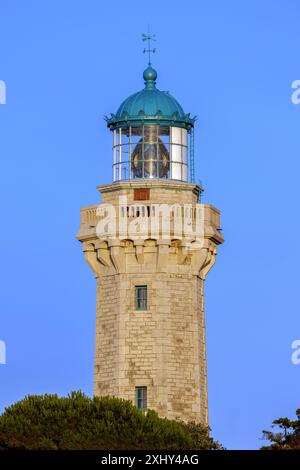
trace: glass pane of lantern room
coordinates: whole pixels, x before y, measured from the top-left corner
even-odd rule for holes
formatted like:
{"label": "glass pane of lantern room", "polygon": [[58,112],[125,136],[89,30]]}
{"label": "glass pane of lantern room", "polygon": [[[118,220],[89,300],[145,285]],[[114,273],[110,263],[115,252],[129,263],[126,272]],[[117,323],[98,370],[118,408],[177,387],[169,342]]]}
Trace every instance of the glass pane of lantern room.
{"label": "glass pane of lantern room", "polygon": [[131,161],[131,168],[132,174],[134,178],[140,178],[144,177],[144,171],[143,150],[143,145],[144,144],[140,143],[134,147],[132,154]]}
{"label": "glass pane of lantern room", "polygon": [[171,142],[174,143],[178,144],[182,144],[182,132],[181,134],[182,129],[177,127],[172,127],[171,130]]}
{"label": "glass pane of lantern room", "polygon": [[117,142],[116,128],[113,132],[113,181],[115,181],[117,180],[116,171],[117,155],[116,141]]}
{"label": "glass pane of lantern room", "polygon": [[187,130],[185,129],[181,129],[182,135],[182,145],[187,146]]}
{"label": "glass pane of lantern room", "polygon": [[141,139],[143,136],[143,127],[141,126],[137,127],[131,127],[131,143],[134,144],[138,143]]}
{"label": "glass pane of lantern room", "polygon": [[181,143],[181,128],[173,127],[171,129],[171,143],[172,149],[171,153],[172,157],[172,162],[180,162],[182,161],[181,148],[182,150]]}
{"label": "glass pane of lantern room", "polygon": [[143,126],[139,126],[137,127],[131,127],[130,144],[130,163],[131,177],[136,178],[142,178],[143,176]]}
{"label": "glass pane of lantern room", "polygon": [[118,146],[122,144],[122,128],[118,128],[116,129],[117,133],[117,144]]}
{"label": "glass pane of lantern room", "polygon": [[122,140],[123,145],[124,143],[128,143],[129,139],[129,127],[124,127],[121,129],[122,137],[123,135]]}
{"label": "glass pane of lantern room", "polygon": [[182,180],[184,181],[188,181],[188,165],[187,167],[188,161],[188,134],[186,129],[182,129],[182,164],[183,162],[182,169]]}
{"label": "glass pane of lantern room", "polygon": [[157,177],[157,163],[158,155],[157,132],[157,126],[148,125],[144,127],[144,143],[143,150],[144,172],[144,177],[149,178],[153,178]]}
{"label": "glass pane of lantern room", "polygon": [[144,127],[144,142],[151,143],[157,143],[157,126],[152,125],[148,125]]}
{"label": "glass pane of lantern room", "polygon": [[182,147],[182,162],[186,164],[187,164],[188,152],[188,150],[186,146]]}
{"label": "glass pane of lantern room", "polygon": [[182,149],[181,145],[176,144],[172,144],[172,162],[181,162],[182,160]]}
{"label": "glass pane of lantern room", "polygon": [[171,179],[182,180],[182,173],[181,169],[182,157],[182,129],[177,127],[172,127],[171,130]]}
{"label": "glass pane of lantern room", "polygon": [[172,174],[171,178],[175,180],[183,180],[182,176],[181,171],[182,164],[180,163],[172,162]]}
{"label": "glass pane of lantern room", "polygon": [[168,144],[170,139],[170,128],[165,126],[159,126],[158,129],[158,139],[159,143],[161,143]]}
{"label": "glass pane of lantern room", "polygon": [[169,176],[170,160],[169,152],[167,146],[169,144],[165,144],[167,145],[160,143],[162,144],[158,144],[158,154],[157,171],[157,175],[155,175],[159,178],[168,178]]}
{"label": "glass pane of lantern room", "polygon": [[170,143],[169,145],[170,137],[170,127],[166,126],[158,126],[158,157],[157,178],[169,178],[170,166]]}
{"label": "glass pane of lantern room", "polygon": [[182,179],[183,181],[187,181],[188,179],[188,175],[187,166],[188,165],[184,164],[182,166]]}

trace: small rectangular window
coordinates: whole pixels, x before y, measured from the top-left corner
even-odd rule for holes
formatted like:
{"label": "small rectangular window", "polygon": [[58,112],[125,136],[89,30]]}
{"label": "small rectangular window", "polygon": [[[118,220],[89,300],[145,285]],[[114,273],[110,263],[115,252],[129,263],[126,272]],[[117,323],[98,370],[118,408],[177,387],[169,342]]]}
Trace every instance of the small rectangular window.
{"label": "small rectangular window", "polygon": [[147,310],[147,286],[136,286],[135,289],[135,309],[138,310]]}
{"label": "small rectangular window", "polygon": [[135,388],[136,394],[136,407],[141,410],[144,411],[148,410],[147,409],[147,387],[143,386],[140,386]]}

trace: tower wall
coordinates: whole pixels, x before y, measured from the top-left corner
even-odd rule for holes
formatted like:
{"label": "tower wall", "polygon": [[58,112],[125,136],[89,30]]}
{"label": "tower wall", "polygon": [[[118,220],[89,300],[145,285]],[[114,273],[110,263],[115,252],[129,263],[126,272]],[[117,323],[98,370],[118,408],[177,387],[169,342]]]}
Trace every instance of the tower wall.
{"label": "tower wall", "polygon": [[[83,244],[86,259],[96,275],[97,289],[95,362],[94,395],[112,395],[135,401],[135,386],[147,386],[147,406],[165,417],[208,424],[204,303],[204,280],[215,259],[217,245],[223,241],[219,228],[219,211],[209,205],[198,204],[197,186],[189,184],[175,183],[143,183],[141,187],[149,189],[149,199],[136,202],[134,190],[140,187],[141,183],[133,182],[125,184],[118,183],[100,188],[102,195],[102,207],[109,203],[116,208],[116,222],[125,217],[130,223],[138,217],[136,211],[131,213],[132,204],[138,205],[139,216],[143,204],[146,208],[159,203],[179,206],[180,213],[185,214],[186,204],[191,218],[191,226],[195,223],[193,217],[198,209],[202,211],[204,224],[201,246],[197,248],[187,244],[185,238],[175,237],[171,214],[171,231],[169,239],[160,227],[155,239],[146,234],[135,239],[125,238],[119,233],[101,232],[100,237],[96,235],[98,221],[102,219],[95,205],[82,209],[80,230],[78,237]],[[135,308],[135,289],[136,285],[146,285],[148,290],[148,310],[139,312]]]}

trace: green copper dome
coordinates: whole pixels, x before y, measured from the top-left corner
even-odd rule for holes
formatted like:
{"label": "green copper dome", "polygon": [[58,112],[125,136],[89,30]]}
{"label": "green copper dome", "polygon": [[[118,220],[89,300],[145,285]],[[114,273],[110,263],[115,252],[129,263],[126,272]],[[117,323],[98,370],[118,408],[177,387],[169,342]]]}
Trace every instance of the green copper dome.
{"label": "green copper dome", "polygon": [[142,73],[145,81],[145,89],[133,94],[123,101],[117,110],[116,114],[112,114],[110,118],[106,118],[107,124],[110,129],[118,127],[122,127],[127,125],[136,126],[147,124],[155,124],[182,127],[189,129],[194,126],[194,119],[190,118],[190,114],[185,114],[181,106],[175,98],[169,92],[157,90],[156,85],[157,71],[150,66]]}

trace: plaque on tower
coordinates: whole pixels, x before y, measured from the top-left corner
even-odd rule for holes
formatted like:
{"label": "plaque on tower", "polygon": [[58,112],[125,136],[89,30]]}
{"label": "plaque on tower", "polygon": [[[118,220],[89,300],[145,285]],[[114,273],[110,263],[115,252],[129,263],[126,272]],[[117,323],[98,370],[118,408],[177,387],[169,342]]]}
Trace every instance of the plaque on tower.
{"label": "plaque on tower", "polygon": [[137,188],[139,189],[134,189],[134,199],[135,201],[148,200],[150,199],[150,189],[148,188]]}

